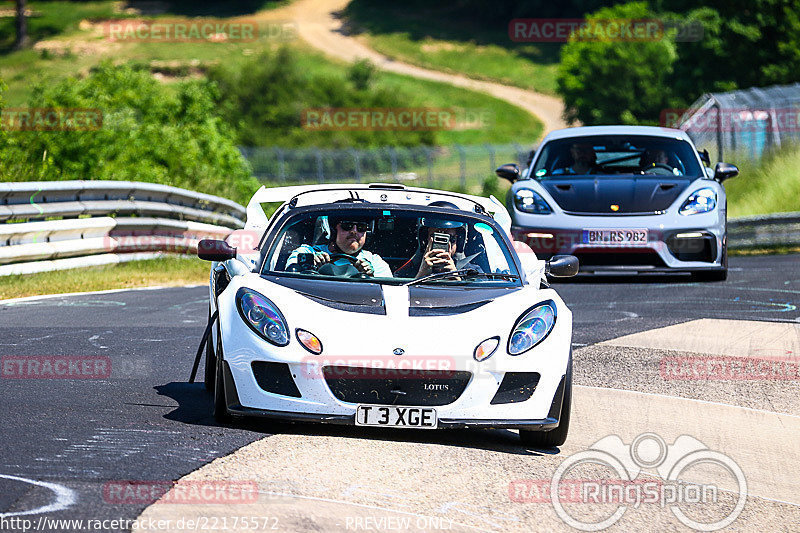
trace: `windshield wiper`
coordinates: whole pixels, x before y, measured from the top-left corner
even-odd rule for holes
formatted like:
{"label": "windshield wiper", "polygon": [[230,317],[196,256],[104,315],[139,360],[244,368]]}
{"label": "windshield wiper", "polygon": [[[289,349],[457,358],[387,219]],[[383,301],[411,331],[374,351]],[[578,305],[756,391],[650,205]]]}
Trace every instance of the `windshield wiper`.
{"label": "windshield wiper", "polygon": [[499,278],[513,281],[520,279],[516,274],[504,273],[485,273],[473,268],[464,268],[451,271],[446,271],[430,274],[403,284],[409,286],[440,278],[459,276],[470,277],[481,276],[489,278]]}

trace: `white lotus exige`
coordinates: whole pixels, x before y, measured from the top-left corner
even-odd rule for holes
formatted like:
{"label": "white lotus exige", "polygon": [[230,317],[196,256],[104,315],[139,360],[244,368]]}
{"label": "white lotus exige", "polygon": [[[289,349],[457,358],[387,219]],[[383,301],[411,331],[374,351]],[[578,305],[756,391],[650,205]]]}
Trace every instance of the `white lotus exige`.
{"label": "white lotus exige", "polygon": [[[197,255],[211,261],[209,332],[206,348],[206,385],[214,394],[214,416],[221,422],[235,416],[258,415],[282,419],[399,428],[518,428],[524,443],[533,446],[560,446],[566,439],[570,417],[572,313],[548,284],[544,275],[567,276],[577,273],[577,259],[567,255],[540,262],[528,247],[511,241],[509,214],[496,199],[385,184],[284,187],[258,190],[248,206],[246,227],[224,241],[201,240]],[[261,204],[284,202],[271,218],[266,218]],[[252,245],[244,244],[251,235],[257,236]]]}

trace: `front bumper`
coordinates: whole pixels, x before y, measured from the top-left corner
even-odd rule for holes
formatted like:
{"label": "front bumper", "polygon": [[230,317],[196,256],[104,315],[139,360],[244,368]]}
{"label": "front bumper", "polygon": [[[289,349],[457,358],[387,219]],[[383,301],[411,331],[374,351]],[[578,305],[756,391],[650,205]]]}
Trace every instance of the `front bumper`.
{"label": "front bumper", "polygon": [[[576,255],[579,259],[581,272],[611,271],[637,272],[707,271],[723,269],[726,243],[726,227],[724,221],[717,213],[677,218],[669,215],[615,216],[592,217],[560,214],[537,216],[516,214],[520,225],[511,226],[513,238],[529,245],[540,259],[546,259],[558,254]],[[590,230],[643,229],[648,230],[648,241],[640,245],[604,244],[584,244],[584,230]]]}
{"label": "front bumper", "polygon": [[[458,394],[436,403],[436,398],[426,403],[418,398],[419,384],[392,380],[414,401],[404,401],[401,396],[387,398],[385,392],[377,391],[374,396],[344,397],[331,383],[324,371],[325,365],[309,364],[309,355],[296,342],[284,347],[272,346],[258,336],[234,313],[223,313],[222,339],[227,402],[232,414],[244,416],[260,416],[293,421],[312,421],[339,424],[355,424],[355,415],[358,404],[435,407],[440,428],[456,428],[463,427],[549,429],[556,427],[560,416],[566,370],[571,346],[572,315],[564,308],[550,335],[530,352],[514,358],[499,352],[482,363],[476,363],[470,354],[460,357],[444,357],[449,372],[469,373],[468,381]],[[533,387],[521,386],[526,394],[515,396],[513,387],[509,398],[506,376],[537,375]],[[262,376],[258,376],[255,368],[265,364],[283,368],[282,372],[271,372],[271,376],[282,373],[284,382],[267,384]],[[332,355],[325,358],[333,362],[350,357]],[[498,350],[503,350],[507,339],[502,339]],[[501,392],[507,393],[499,402]],[[375,369],[365,366],[360,368],[366,370]]]}
{"label": "front bumper", "polygon": [[[307,422],[324,423],[340,425],[355,425],[355,414],[333,414],[309,413],[252,408],[242,406],[239,397],[238,392],[229,366],[226,361],[223,366],[225,383],[226,401],[229,412],[234,415],[244,417],[260,417],[289,422]],[[518,429],[547,431],[558,427],[563,401],[566,376],[563,376],[551,403],[547,418],[537,419],[490,419],[484,420],[474,419],[438,418],[438,429],[469,429],[473,428],[492,429]]]}

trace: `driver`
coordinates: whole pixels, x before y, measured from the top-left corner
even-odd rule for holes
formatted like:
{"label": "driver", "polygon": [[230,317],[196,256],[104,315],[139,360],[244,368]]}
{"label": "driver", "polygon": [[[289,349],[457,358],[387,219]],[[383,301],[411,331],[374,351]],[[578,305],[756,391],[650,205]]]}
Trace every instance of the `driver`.
{"label": "driver", "polygon": [[[327,263],[338,265],[353,264],[359,272],[369,276],[384,277],[392,277],[392,273],[388,264],[378,255],[363,249],[368,231],[373,224],[373,220],[363,217],[349,216],[345,218],[329,216],[328,220],[331,230],[331,236],[328,243],[315,245],[304,244],[292,251],[286,263],[286,268],[299,262],[299,254],[313,254],[313,264],[316,269]],[[332,260],[331,256],[337,254],[350,256],[357,260],[351,262],[344,258],[336,258]]]}
{"label": "driver", "polygon": [[655,167],[659,164],[669,166],[669,159],[667,154],[664,150],[656,149],[651,149],[643,152],[640,161],[640,165],[643,171]]}
{"label": "driver", "polygon": [[575,143],[571,145],[570,152],[573,162],[572,166],[555,169],[551,175],[575,174],[580,175],[593,174],[599,170],[596,160],[596,153],[591,143]]}

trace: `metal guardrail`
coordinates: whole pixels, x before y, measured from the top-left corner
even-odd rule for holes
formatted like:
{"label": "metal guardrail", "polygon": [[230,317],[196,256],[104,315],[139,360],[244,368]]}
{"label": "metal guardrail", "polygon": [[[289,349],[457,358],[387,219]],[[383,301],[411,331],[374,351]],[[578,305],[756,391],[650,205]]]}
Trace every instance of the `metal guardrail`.
{"label": "metal guardrail", "polygon": [[728,232],[729,248],[736,249],[785,246],[800,246],[800,211],[735,218],[728,221]]}
{"label": "metal guardrail", "polygon": [[21,274],[150,258],[164,252],[192,252],[201,238],[224,238],[234,229],[243,227],[246,212],[244,207],[227,199],[174,187],[149,183],[121,181],[60,181],[56,182],[26,182],[0,183],[0,275]]}

